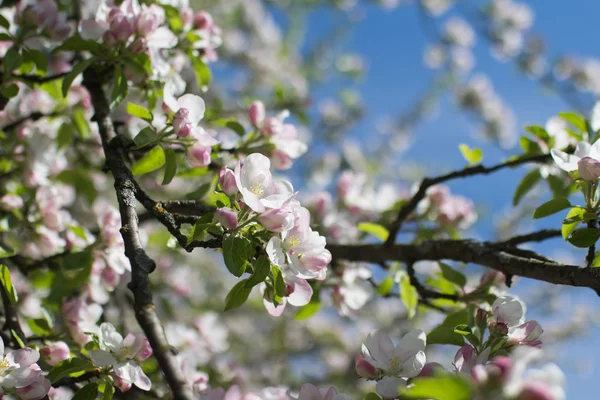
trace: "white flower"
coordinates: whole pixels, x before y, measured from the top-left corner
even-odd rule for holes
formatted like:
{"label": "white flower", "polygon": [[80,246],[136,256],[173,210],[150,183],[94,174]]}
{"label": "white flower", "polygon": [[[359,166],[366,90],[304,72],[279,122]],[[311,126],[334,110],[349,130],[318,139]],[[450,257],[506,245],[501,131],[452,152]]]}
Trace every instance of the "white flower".
{"label": "white flower", "polygon": [[386,375],[400,377],[413,377],[419,374],[426,362],[426,357],[424,351],[426,344],[426,336],[424,332],[420,330],[413,330],[406,334],[395,347],[388,335],[376,329],[368,335],[366,343],[362,345],[362,354],[369,363],[379,369],[383,370]]}
{"label": "white flower", "polygon": [[600,141],[597,141],[592,145],[586,142],[581,142],[577,144],[574,154],[568,154],[556,149],[551,149],[551,154],[557,166],[565,171],[570,172],[575,171],[579,169],[579,163],[583,158],[588,157],[594,160],[600,160]]}
{"label": "white flower", "polygon": [[525,318],[526,306],[521,300],[516,297],[510,296],[504,296],[496,299],[492,306],[492,311],[498,322],[507,324],[508,328],[519,325],[525,322]]}
{"label": "white flower", "polygon": [[271,163],[267,157],[259,153],[254,153],[247,156],[243,163],[238,163],[235,169],[235,178],[238,189],[242,195],[244,203],[248,205],[253,211],[259,212],[263,212],[268,208],[281,208],[288,201],[292,198],[294,193],[292,184],[286,181],[282,181],[274,182],[270,170]]}
{"label": "white flower", "polygon": [[10,351],[5,354],[4,342],[0,337],[0,392],[5,388],[23,388],[37,381],[41,376],[41,370],[36,363],[39,359],[40,355],[36,350],[30,348],[26,348]]}
{"label": "white flower", "polygon": [[151,387],[151,382],[138,364],[132,361],[144,347],[144,342],[133,335],[128,335],[124,340],[111,323],[103,323],[100,327],[99,339],[100,345],[102,350],[92,350],[89,354],[94,364],[101,367],[112,366],[116,376],[127,383],[132,384],[143,390],[149,391]]}

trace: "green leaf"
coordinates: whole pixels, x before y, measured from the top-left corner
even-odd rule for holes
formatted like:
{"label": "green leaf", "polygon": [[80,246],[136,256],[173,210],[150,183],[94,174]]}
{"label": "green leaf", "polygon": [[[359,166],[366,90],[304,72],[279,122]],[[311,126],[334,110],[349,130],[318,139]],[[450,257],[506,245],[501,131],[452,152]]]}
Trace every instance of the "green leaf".
{"label": "green leaf", "polygon": [[[583,216],[586,212],[584,208],[580,207],[574,207],[569,211],[563,224],[561,228],[562,237],[566,240],[574,229],[578,226]],[[571,220],[571,222],[565,223],[567,220]]]}
{"label": "green leaf", "polygon": [[7,294],[10,301],[13,305],[17,303],[18,299],[17,293],[12,283],[10,272],[7,266],[0,264],[0,283],[4,288]]}
{"label": "green leaf", "polygon": [[459,334],[465,336],[472,333],[472,331],[470,327],[468,325],[464,324],[459,324],[461,325],[457,325],[454,329],[454,332]]}
{"label": "green leaf", "polygon": [[555,198],[543,204],[534,210],[533,214],[533,218],[536,219],[542,218],[551,215],[560,211],[566,208],[572,207],[568,199],[564,198]]}
{"label": "green leaf", "polygon": [[393,281],[392,277],[388,276],[378,285],[376,289],[376,293],[383,296],[387,295],[391,290],[392,289],[394,284],[394,279]]}
{"label": "green leaf", "polygon": [[66,148],[72,143],[75,137],[75,129],[72,123],[66,122],[61,125],[58,131],[56,139],[56,145],[59,150]]}
{"label": "green leaf", "polygon": [[102,398],[102,400],[111,400],[113,397],[115,392],[115,388],[114,387],[111,383],[107,381],[105,384],[104,392]]}
{"label": "green leaf", "polygon": [[408,275],[404,275],[400,282],[400,296],[402,301],[407,308],[408,319],[412,319],[416,313],[416,308],[418,304],[418,294],[416,288],[410,283],[410,279]]}
{"label": "green leaf", "polygon": [[576,247],[583,248],[588,248],[592,246],[597,242],[600,237],[600,231],[596,228],[582,228],[574,231],[571,235],[567,240],[570,243]]}
{"label": "green leaf", "polygon": [[513,206],[517,206],[522,198],[530,191],[541,178],[541,173],[540,175],[539,169],[534,169],[527,173],[524,177],[520,182],[515,191],[513,198]]}
{"label": "green leaf", "polygon": [[11,46],[7,51],[4,56],[3,60],[4,72],[6,74],[10,74],[14,70],[20,67],[23,60],[21,55],[19,54],[19,50],[16,46]]}
{"label": "green leaf", "polygon": [[547,142],[550,138],[550,136],[547,131],[543,127],[535,125],[524,126],[524,130],[541,139],[545,142],[547,143]]}
{"label": "green leaf", "polygon": [[117,106],[127,97],[128,93],[128,81],[122,66],[118,64],[114,75],[115,77],[113,89],[111,95],[110,109],[113,109]]}
{"label": "green leaf", "polygon": [[371,392],[364,396],[362,400],[380,400],[382,399],[377,393]]}
{"label": "green leaf", "polygon": [[166,153],[166,164],[165,171],[162,183],[162,185],[166,185],[170,183],[176,174],[177,170],[177,156],[175,152],[172,148],[167,148]]}
{"label": "green leaf", "polygon": [[464,337],[454,331],[454,328],[442,324],[436,327],[430,331],[427,335],[427,345],[438,344],[446,344],[460,346],[464,346]]}
{"label": "green leaf", "polygon": [[206,232],[209,227],[214,225],[213,221],[214,213],[206,213],[196,221],[193,227],[191,232],[188,237],[187,246],[194,240],[202,240],[206,237]]}
{"label": "green leaf", "polygon": [[276,266],[272,264],[271,269],[273,275],[275,294],[280,297],[284,297],[285,295],[285,284],[281,270]]}
{"label": "green leaf", "polygon": [[302,320],[307,319],[311,317],[319,311],[321,307],[321,303],[319,302],[313,303],[311,300],[311,302],[302,307],[294,317],[294,319],[298,320]]}
{"label": "green leaf", "polygon": [[539,143],[538,143],[527,137],[522,136],[519,140],[519,143],[524,152],[528,155],[538,154],[542,153],[541,147],[540,147]]}
{"label": "green leaf", "polygon": [[97,195],[97,190],[94,183],[90,177],[86,169],[74,169],[72,170],[66,170],[61,172],[57,177],[58,180],[64,183],[74,186],[77,194],[85,197],[92,204]]}
{"label": "green leaf", "polygon": [[64,378],[75,375],[79,376],[86,372],[95,368],[94,364],[90,360],[79,358],[72,358],[67,360],[62,361],[52,368],[47,376],[51,383],[55,383],[61,379]]}
{"label": "green leaf", "polygon": [[426,378],[416,378],[412,380],[413,386],[405,390],[401,389],[403,398],[412,399],[456,400],[470,400],[473,388],[467,379],[460,375],[455,374],[454,375]]}
{"label": "green leaf", "polygon": [[246,285],[247,288],[251,288],[256,285],[264,281],[268,275],[270,271],[270,261],[267,256],[261,255],[254,264],[253,268],[254,270],[252,276],[247,280]]}
{"label": "green leaf", "polygon": [[198,57],[192,57],[192,64],[195,75],[197,81],[198,87],[203,88],[201,87],[210,85],[211,79],[211,72],[208,66]]}
{"label": "green leaf", "polygon": [[440,262],[439,261],[439,265],[441,269],[442,275],[444,278],[462,288],[466,285],[467,279],[464,274],[454,269],[450,266],[444,263]]}
{"label": "green leaf", "polygon": [[36,67],[38,72],[43,72],[47,71],[48,64],[48,60],[45,54],[38,50],[32,49],[28,49],[24,54],[26,59],[30,60],[34,63]]}
{"label": "green leaf", "polygon": [[7,98],[11,98],[17,96],[19,92],[19,86],[14,83],[10,83],[6,85],[5,85],[0,88],[2,95]]}
{"label": "green leaf", "polygon": [[147,121],[148,122],[152,122],[153,118],[152,113],[144,107],[133,103],[128,102],[127,106],[127,110],[128,114],[142,119]]}
{"label": "green leaf", "polygon": [[245,134],[245,129],[242,124],[241,124],[236,120],[232,118],[230,119],[222,119],[214,121],[217,124],[228,128],[234,131],[238,136],[243,137]]}
{"label": "green leaf", "polygon": [[86,385],[82,388],[76,392],[72,399],[73,400],[93,400],[97,397],[99,392],[98,389],[98,383],[93,382]]}
{"label": "green leaf", "polygon": [[254,250],[251,243],[247,238],[241,236],[227,235],[223,241],[223,255],[226,266],[228,269],[234,276],[239,277],[244,273],[246,262],[250,260],[254,253]]}
{"label": "green leaf", "polygon": [[573,112],[561,112],[557,114],[561,118],[572,125],[581,132],[586,132],[586,125],[585,118],[581,115],[577,113]]}
{"label": "green leaf", "polygon": [[48,322],[48,320],[44,318],[39,318],[35,319],[31,319],[27,320],[27,325],[35,335],[42,336],[49,336],[52,332],[52,328]]}
{"label": "green leaf", "polygon": [[157,170],[165,164],[166,160],[165,152],[161,146],[155,146],[146,154],[132,166],[131,171],[134,175],[141,175]]}
{"label": "green leaf", "polygon": [[474,148],[472,150],[468,145],[464,144],[459,144],[459,148],[463,156],[468,163],[472,165],[480,163],[482,159],[483,155],[482,150],[478,148]]}
{"label": "green leaf", "polygon": [[67,39],[58,47],[53,50],[52,53],[55,54],[61,51],[89,51],[93,53],[97,53],[101,49],[102,45],[94,40],[84,40],[79,34],[75,34],[77,35],[72,36]]}
{"label": "green leaf", "polygon": [[368,222],[364,222],[357,225],[357,229],[370,234],[378,238],[383,241],[387,240],[389,232],[384,226],[377,224]]}
{"label": "green leaf", "polygon": [[140,131],[134,138],[133,140],[136,146],[136,149],[140,149],[150,144],[155,142],[159,139],[154,128],[149,126],[147,126]]}
{"label": "green leaf", "polygon": [[82,139],[87,139],[91,133],[91,129],[89,125],[88,120],[82,108],[78,108],[73,111],[72,120],[74,124]]}
{"label": "green leaf", "polygon": [[11,257],[16,254],[14,250],[13,249],[5,248],[1,246],[0,247],[0,259],[5,258]]}
{"label": "green leaf", "polygon": [[226,297],[224,311],[239,307],[245,303],[251,292],[253,287],[247,289],[246,284],[247,280],[243,279],[236,284],[229,292]]}
{"label": "green leaf", "polygon": [[63,78],[62,87],[62,94],[64,98],[66,98],[70,88],[75,78],[85,71],[96,59],[95,56],[87,59],[83,60],[73,67],[73,69]]}
{"label": "green leaf", "polygon": [[10,25],[9,21],[4,17],[5,16],[0,15],[0,26],[6,29],[7,30],[9,29]]}

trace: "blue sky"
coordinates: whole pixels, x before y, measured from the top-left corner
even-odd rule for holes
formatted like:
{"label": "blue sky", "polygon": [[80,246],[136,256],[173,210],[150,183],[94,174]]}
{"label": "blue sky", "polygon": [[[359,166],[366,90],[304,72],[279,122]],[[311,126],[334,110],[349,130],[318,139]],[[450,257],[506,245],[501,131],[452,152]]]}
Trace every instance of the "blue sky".
{"label": "blue sky", "polygon": [[[388,12],[371,6],[364,8],[364,17],[346,40],[347,47],[368,59],[369,69],[363,82],[358,86],[368,107],[368,115],[351,134],[361,140],[372,131],[378,117],[385,115],[397,115],[408,108],[417,96],[423,92],[434,77],[434,73],[422,67],[422,51],[428,40],[419,27],[416,9],[409,5]],[[600,56],[598,47],[600,2],[588,0],[536,0],[527,2],[535,9],[535,22],[532,30],[546,40],[547,55],[564,53],[585,57]],[[436,160],[429,166],[431,173],[462,167],[465,163],[458,149],[458,144],[463,143],[483,148],[485,164],[496,164],[509,154],[516,154],[517,148],[507,153],[490,144],[479,142],[471,135],[476,124],[463,114],[459,114],[447,98],[439,103],[439,112],[436,118],[419,125],[413,147],[402,156],[404,161]],[[566,103],[516,71],[514,65],[501,63],[490,56],[487,46],[479,39],[475,53],[477,60],[474,72],[481,71],[492,77],[496,91],[513,108],[519,127],[530,124],[544,125],[548,117],[570,108]],[[567,398],[581,400],[597,398],[597,382],[600,377],[600,370],[594,356],[600,349],[600,337],[591,331],[582,336],[553,348],[560,365],[567,375]],[[525,168],[499,173],[491,176],[453,182],[451,186],[454,191],[470,197],[488,210],[501,210],[509,205],[517,182],[526,173]],[[562,312],[568,315],[573,304],[586,303],[593,307],[600,302],[596,294],[587,289],[569,290],[571,299],[563,305]],[[334,21],[329,12],[319,12],[311,18],[309,38],[323,33]],[[492,240],[492,221],[499,215],[492,213],[480,219],[474,234]],[[536,247],[539,251],[551,254],[558,249],[570,250],[561,240],[557,239]],[[559,227],[561,217],[534,224],[534,228]],[[525,293],[533,288],[532,284],[522,280],[515,288],[515,293]],[[319,88],[318,97],[334,94],[335,87],[326,85]],[[580,251],[575,253],[578,260],[584,258],[584,253]],[[528,319],[541,317],[531,312]]]}

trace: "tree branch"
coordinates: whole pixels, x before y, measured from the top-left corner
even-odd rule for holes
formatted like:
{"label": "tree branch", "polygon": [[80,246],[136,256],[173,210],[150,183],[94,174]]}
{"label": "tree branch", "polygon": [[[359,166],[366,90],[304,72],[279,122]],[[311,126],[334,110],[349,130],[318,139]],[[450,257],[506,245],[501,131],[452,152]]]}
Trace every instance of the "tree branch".
{"label": "tree branch", "polygon": [[125,253],[130,261],[132,269],[132,277],[129,287],[134,295],[134,309],[137,320],[148,339],[160,367],[173,393],[174,400],[190,400],[194,398],[192,390],[186,382],[178,362],[167,341],[164,331],[153,304],[148,275],[155,269],[155,262],[146,253],[141,244],[138,228],[138,217],[136,211],[136,196],[139,188],[130,171],[125,164],[115,143],[115,133],[108,103],[102,87],[102,76],[92,69],[88,69],[84,74],[84,79],[83,83],[90,93],[91,98],[95,113],[95,120],[98,125],[107,164],[115,180],[114,186],[116,191],[122,222],[121,232],[125,245]]}
{"label": "tree branch", "polygon": [[505,250],[498,248],[498,243],[488,242],[480,242],[473,240],[437,240],[422,242],[418,244],[397,244],[387,247],[380,244],[346,245],[328,245],[327,247],[334,258],[352,261],[360,261],[376,263],[391,260],[410,262],[425,260],[451,260],[482,265],[502,272],[507,275],[515,275],[552,283],[580,287],[588,287],[600,294],[600,270],[595,268],[584,268],[545,261],[512,253],[510,249]]}
{"label": "tree branch", "polygon": [[401,207],[396,218],[392,223],[389,230],[389,235],[384,245],[387,247],[391,246],[395,241],[396,236],[405,220],[412,214],[417,207],[420,201],[425,198],[427,189],[434,185],[458,178],[462,178],[477,175],[486,175],[505,168],[510,168],[529,163],[545,163],[551,159],[550,154],[543,154],[525,158],[520,158],[495,165],[490,167],[486,167],[480,164],[433,178],[427,178],[423,179],[417,192],[408,202]]}

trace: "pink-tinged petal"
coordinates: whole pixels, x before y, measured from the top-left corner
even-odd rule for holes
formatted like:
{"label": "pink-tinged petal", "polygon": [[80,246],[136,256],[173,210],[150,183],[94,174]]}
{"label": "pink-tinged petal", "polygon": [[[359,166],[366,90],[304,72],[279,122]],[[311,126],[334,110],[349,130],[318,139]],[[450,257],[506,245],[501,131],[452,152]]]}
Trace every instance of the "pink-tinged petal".
{"label": "pink-tinged petal", "polygon": [[422,370],[425,365],[426,361],[426,357],[424,351],[419,351],[413,356],[404,361],[401,373],[402,376],[410,377],[414,377],[418,375]]}
{"label": "pink-tinged petal", "polygon": [[108,22],[100,22],[93,20],[83,20],[80,25],[80,36],[85,40],[97,40],[101,38],[104,33],[109,30],[109,26]]}
{"label": "pink-tinged petal", "polygon": [[134,383],[137,381],[138,376],[138,372],[139,366],[138,366],[131,362],[126,362],[128,363],[123,363],[114,365],[114,370],[116,375],[120,378],[127,382]]}
{"label": "pink-tinged petal", "polygon": [[300,388],[298,400],[322,400],[322,396],[317,387],[311,384],[307,383],[304,383]]}
{"label": "pink-tinged petal", "polygon": [[285,309],[286,303],[286,299],[284,298],[276,308],[274,304],[263,298],[263,303],[265,307],[265,308],[270,315],[274,317],[278,317],[282,315]]}
{"label": "pink-tinged petal", "polygon": [[18,367],[28,367],[35,363],[39,360],[40,356],[39,352],[33,349],[29,348],[25,348],[17,350],[11,351],[6,355],[6,359],[11,365],[15,365]]}
{"label": "pink-tinged petal", "polygon": [[589,157],[584,157],[577,163],[578,167],[578,171],[581,178],[587,181],[591,181],[593,182],[597,180],[600,176],[600,162],[596,159]]}
{"label": "pink-tinged petal", "polygon": [[313,289],[307,281],[303,279],[293,279],[293,291],[287,298],[289,303],[294,306],[303,306],[309,303],[312,297],[313,293]]}
{"label": "pink-tinged petal", "polygon": [[336,397],[337,393],[337,391],[334,386],[329,388],[324,388],[320,389],[320,392],[322,396],[323,400],[332,400]]}
{"label": "pink-tinged petal", "polygon": [[117,361],[109,352],[101,350],[91,350],[89,353],[90,358],[96,366],[104,367],[113,365],[117,363]]}
{"label": "pink-tinged petal", "polygon": [[373,379],[377,377],[377,370],[375,366],[374,366],[365,359],[363,355],[358,355],[355,360],[355,369],[358,375],[363,378],[369,379]]}
{"label": "pink-tinged petal", "polygon": [[238,385],[232,385],[227,391],[224,396],[222,400],[240,400],[244,397],[240,388]]}
{"label": "pink-tinged petal", "polygon": [[535,341],[540,337],[543,332],[543,330],[537,321],[532,320],[513,328],[509,335],[508,344],[515,344],[523,342],[531,342]]}
{"label": "pink-tinged petal", "polygon": [[149,391],[151,388],[151,380],[145,374],[140,366],[137,366],[137,379],[132,383],[140,389],[145,391]]}
{"label": "pink-tinged petal", "polygon": [[[35,369],[31,367],[24,367],[16,369],[10,372],[10,376],[13,380],[11,383],[12,387],[18,388],[22,388],[27,386],[31,384],[37,380],[42,376],[42,372],[40,368]],[[6,376],[3,384],[6,388]]]}
{"label": "pink-tinged petal", "polygon": [[470,345],[464,345],[458,350],[454,358],[454,363],[455,367],[458,372],[469,373],[473,365],[475,365],[476,359],[475,349]]}
{"label": "pink-tinged petal", "polygon": [[193,126],[197,125],[203,117],[205,112],[205,104],[203,99],[199,96],[191,94],[186,94],[177,99],[178,108],[184,108],[189,110],[189,115],[188,119]]}
{"label": "pink-tinged petal", "polygon": [[393,399],[398,397],[399,391],[400,386],[406,386],[406,380],[396,377],[386,376],[376,383],[376,392],[381,396],[386,399]]}
{"label": "pink-tinged petal", "polygon": [[159,49],[169,49],[174,47],[177,45],[178,39],[176,35],[172,31],[165,27],[159,27],[151,34],[147,38],[148,46]]}

